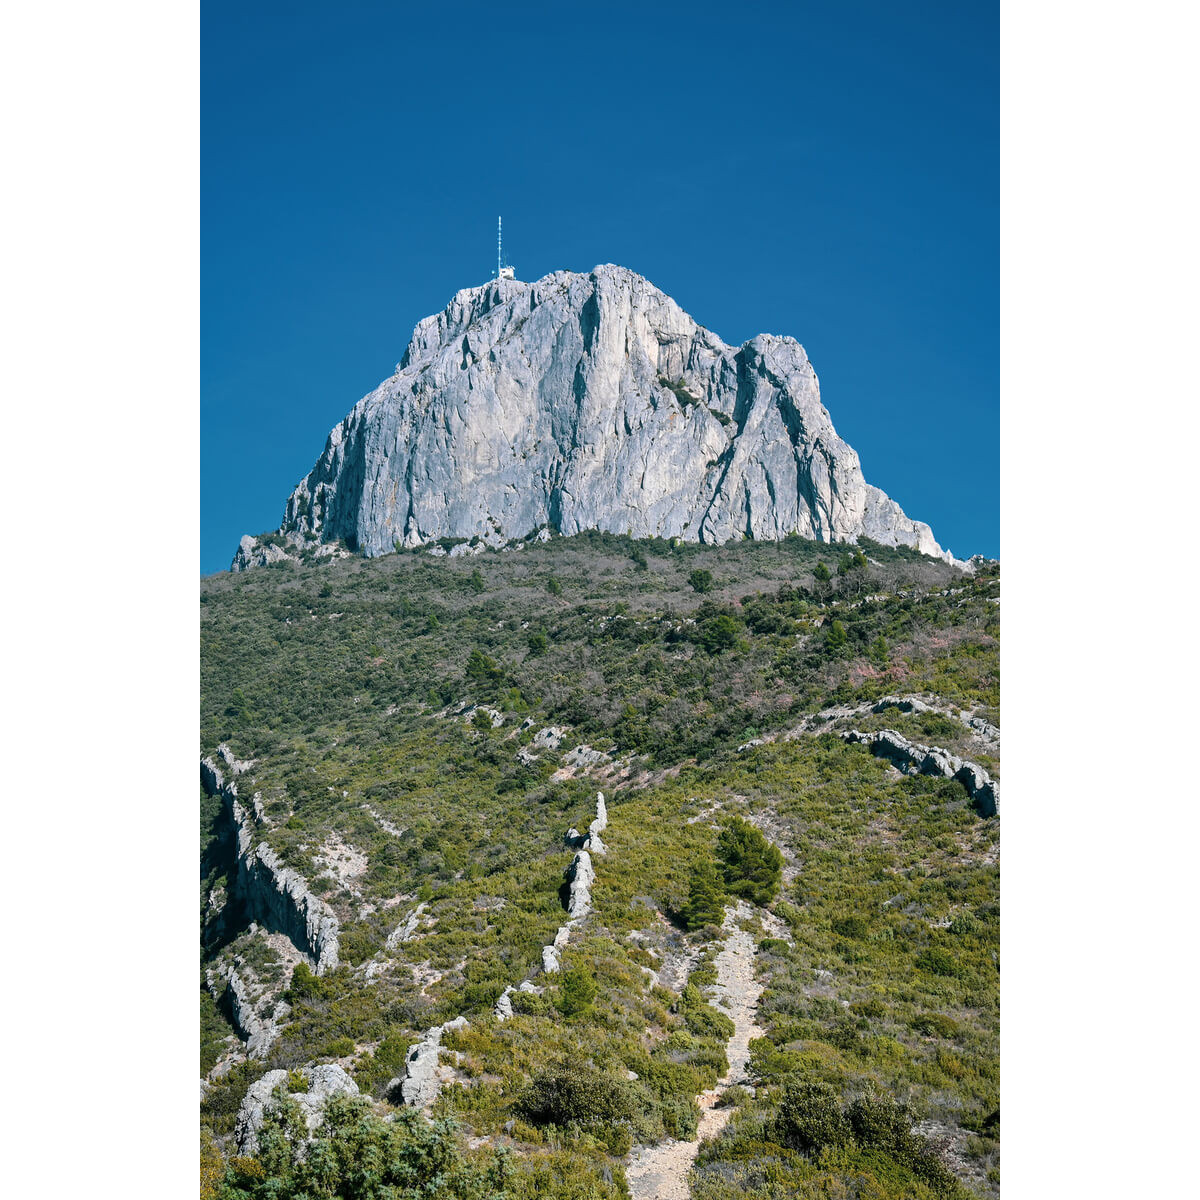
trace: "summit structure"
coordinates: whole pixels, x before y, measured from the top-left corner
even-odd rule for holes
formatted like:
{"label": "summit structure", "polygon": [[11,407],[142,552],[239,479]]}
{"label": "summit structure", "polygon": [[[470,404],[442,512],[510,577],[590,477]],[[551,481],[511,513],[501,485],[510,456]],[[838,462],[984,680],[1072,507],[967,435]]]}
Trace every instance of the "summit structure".
{"label": "summit structure", "polygon": [[[442,312],[420,321],[394,374],[358,403],[331,433],[317,463],[290,495],[279,534],[296,548],[341,540],[370,557],[450,538],[497,546],[546,530],[571,535],[587,529],[715,543],[741,538],[780,539],[792,533],[827,542],[865,537],[951,560],[926,524],[908,518],[897,503],[864,479],[856,452],[838,436],[820,397],[817,375],[796,339],[762,334],[734,348],[695,321],[650,281],[623,267],[603,264],[588,273],[556,272],[532,283],[504,277],[458,292]],[[244,537],[233,567],[249,566],[281,550]]]}

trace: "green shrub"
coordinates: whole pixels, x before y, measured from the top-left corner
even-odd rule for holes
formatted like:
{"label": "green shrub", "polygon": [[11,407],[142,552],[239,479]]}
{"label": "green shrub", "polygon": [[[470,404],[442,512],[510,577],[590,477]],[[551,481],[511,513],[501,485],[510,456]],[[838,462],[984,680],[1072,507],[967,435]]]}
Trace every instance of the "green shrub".
{"label": "green shrub", "polygon": [[634,1107],[631,1092],[627,1082],[613,1077],[593,1067],[571,1060],[537,1071],[520,1097],[517,1107],[535,1124],[552,1124],[563,1126],[573,1122],[582,1125],[609,1124],[633,1117]]}
{"label": "green shrub", "polygon": [[951,1018],[941,1013],[919,1013],[910,1023],[911,1029],[926,1036],[934,1036],[948,1039],[958,1037],[961,1032],[959,1025]]}
{"label": "green shrub", "polygon": [[851,1137],[850,1125],[832,1088],[824,1084],[809,1082],[789,1082],[784,1088],[778,1112],[779,1132],[783,1143],[810,1155],[817,1155],[824,1147],[844,1145]]}
{"label": "green shrub", "polygon": [[705,569],[696,569],[689,574],[689,582],[692,588],[698,593],[706,593],[712,590],[714,583],[712,572]]}
{"label": "green shrub", "polygon": [[413,1109],[398,1110],[386,1121],[376,1114],[367,1098],[337,1094],[326,1100],[322,1122],[306,1145],[304,1119],[294,1101],[285,1101],[267,1110],[260,1135],[257,1156],[232,1160],[217,1195],[223,1200],[277,1200],[281,1197],[343,1197],[347,1200],[394,1200],[399,1197],[436,1196],[452,1200],[476,1200],[481,1196],[503,1192],[510,1174],[506,1158],[497,1154],[485,1166],[464,1159],[451,1126],[444,1122],[429,1123]]}
{"label": "green shrub", "polygon": [[576,964],[563,972],[555,1000],[555,1005],[562,1014],[569,1018],[587,1014],[591,1009],[598,991],[598,986],[592,974],[581,964]]}
{"label": "green shrub", "polygon": [[920,954],[915,961],[915,966],[919,969],[941,977],[958,978],[964,974],[964,969],[958,961],[944,949],[935,946],[927,949]]}

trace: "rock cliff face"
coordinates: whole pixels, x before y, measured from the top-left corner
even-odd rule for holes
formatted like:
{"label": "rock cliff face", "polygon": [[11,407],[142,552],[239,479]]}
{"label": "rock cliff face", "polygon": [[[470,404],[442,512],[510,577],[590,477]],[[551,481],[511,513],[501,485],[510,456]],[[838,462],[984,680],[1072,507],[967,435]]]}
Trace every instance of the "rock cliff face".
{"label": "rock cliff face", "polygon": [[[450,537],[497,545],[549,528],[569,535],[588,529],[716,543],[745,536],[772,541],[791,533],[826,541],[864,536],[946,557],[927,525],[908,519],[897,504],[864,480],[856,452],[836,435],[805,351],[793,338],[761,334],[738,348],[727,346],[642,276],[607,264],[587,274],[558,272],[532,283],[503,279],[459,292],[443,312],[420,322],[394,375],[361,401],[331,433],[321,458],[289,498],[280,534],[293,547],[321,547],[340,538],[370,556]],[[233,567],[268,561],[283,551],[244,538]]]}
{"label": "rock cliff face", "polygon": [[235,780],[227,779],[212,759],[204,757],[201,761],[201,782],[210,795],[220,795],[235,829],[237,850],[235,892],[248,917],[272,931],[285,934],[300,949],[313,957],[318,975],[338,966],[339,930],[338,919],[325,903],[311,892],[302,876],[282,864],[273,850],[262,841],[255,845],[253,836],[254,820],[239,800]]}

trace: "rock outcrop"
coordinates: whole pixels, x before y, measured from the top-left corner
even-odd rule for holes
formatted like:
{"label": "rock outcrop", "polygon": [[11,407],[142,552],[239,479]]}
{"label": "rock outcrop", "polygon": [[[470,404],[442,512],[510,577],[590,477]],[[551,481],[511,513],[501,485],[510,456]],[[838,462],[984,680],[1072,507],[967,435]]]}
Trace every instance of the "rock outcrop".
{"label": "rock outcrop", "polygon": [[306,882],[299,873],[284,866],[275,853],[264,841],[254,842],[255,820],[241,804],[234,779],[226,779],[212,758],[203,758],[201,762],[201,782],[210,795],[220,795],[236,833],[236,869],[233,887],[247,917],[271,931],[283,933],[301,950],[312,957],[319,975],[338,966],[339,922],[327,905],[310,891]]}
{"label": "rock outcrop", "polygon": [[277,1018],[287,1014],[288,1006],[282,1002],[270,1001],[273,1011],[269,1014],[261,1011],[253,990],[236,968],[229,971],[224,998],[235,1027],[245,1042],[248,1055],[253,1058],[262,1058],[280,1034]]}
{"label": "rock outcrop", "polygon": [[[248,1088],[237,1116],[234,1134],[240,1153],[244,1155],[254,1155],[258,1148],[258,1139],[265,1117],[271,1106],[276,1088],[286,1087],[289,1072],[280,1069],[267,1072]],[[307,1127],[311,1134],[320,1124],[325,1102],[329,1096],[338,1093],[358,1095],[358,1087],[351,1078],[341,1067],[334,1064],[326,1064],[312,1068],[300,1068],[309,1086],[305,1093],[291,1093],[290,1098],[298,1103],[305,1117]]]}
{"label": "rock outcrop", "polygon": [[421,1041],[410,1047],[406,1061],[405,1077],[400,1081],[400,1091],[403,1101],[410,1106],[426,1109],[433,1104],[440,1092],[442,1081],[439,1076],[439,1057],[442,1036],[445,1031],[464,1027],[469,1023],[465,1017],[460,1016],[452,1020],[429,1029]]}
{"label": "rock outcrop", "polygon": [[886,758],[902,771],[911,774],[922,774],[955,779],[962,783],[980,815],[986,817],[997,816],[999,811],[999,783],[991,778],[985,770],[976,763],[961,759],[943,749],[910,742],[895,730],[885,730],[868,733],[852,730],[842,733],[844,740],[867,745],[874,754]]}
{"label": "rock outcrop", "polygon": [[589,852],[585,850],[581,850],[576,853],[567,873],[569,885],[568,914],[574,919],[588,915],[591,910],[591,888],[596,876]]}
{"label": "rock outcrop", "polygon": [[715,543],[738,538],[779,539],[791,533],[828,542],[865,535],[887,545],[905,544],[947,559],[927,525],[909,519],[895,502],[864,480],[857,453],[836,434],[805,351],[794,338],[762,334],[735,349],[701,326],[643,276],[605,264],[587,273],[557,272],[532,283],[503,279],[458,292],[443,312],[420,321],[394,374],[360,402],[330,434],[321,457],[290,496],[279,532],[240,544],[233,569],[340,542],[371,557],[452,537],[494,547],[550,530],[569,535],[589,529]]}

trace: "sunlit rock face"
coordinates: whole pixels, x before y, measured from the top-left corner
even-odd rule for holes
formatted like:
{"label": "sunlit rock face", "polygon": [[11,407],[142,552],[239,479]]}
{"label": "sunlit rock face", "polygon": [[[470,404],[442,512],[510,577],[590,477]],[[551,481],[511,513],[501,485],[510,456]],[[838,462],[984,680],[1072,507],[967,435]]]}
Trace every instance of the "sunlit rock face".
{"label": "sunlit rock face", "polygon": [[839,438],[820,399],[818,380],[802,346],[790,337],[760,335],[738,348],[727,346],[641,275],[607,264],[585,274],[557,272],[532,283],[505,279],[459,292],[443,312],[419,322],[396,373],[360,402],[331,433],[322,456],[289,498],[281,531],[291,541],[341,539],[370,556],[453,537],[500,545],[546,528],[568,535],[588,529],[716,543],[738,538],[779,539],[790,533],[830,542],[862,536],[944,557],[928,525],[908,519],[897,504],[864,480],[856,452]]}

